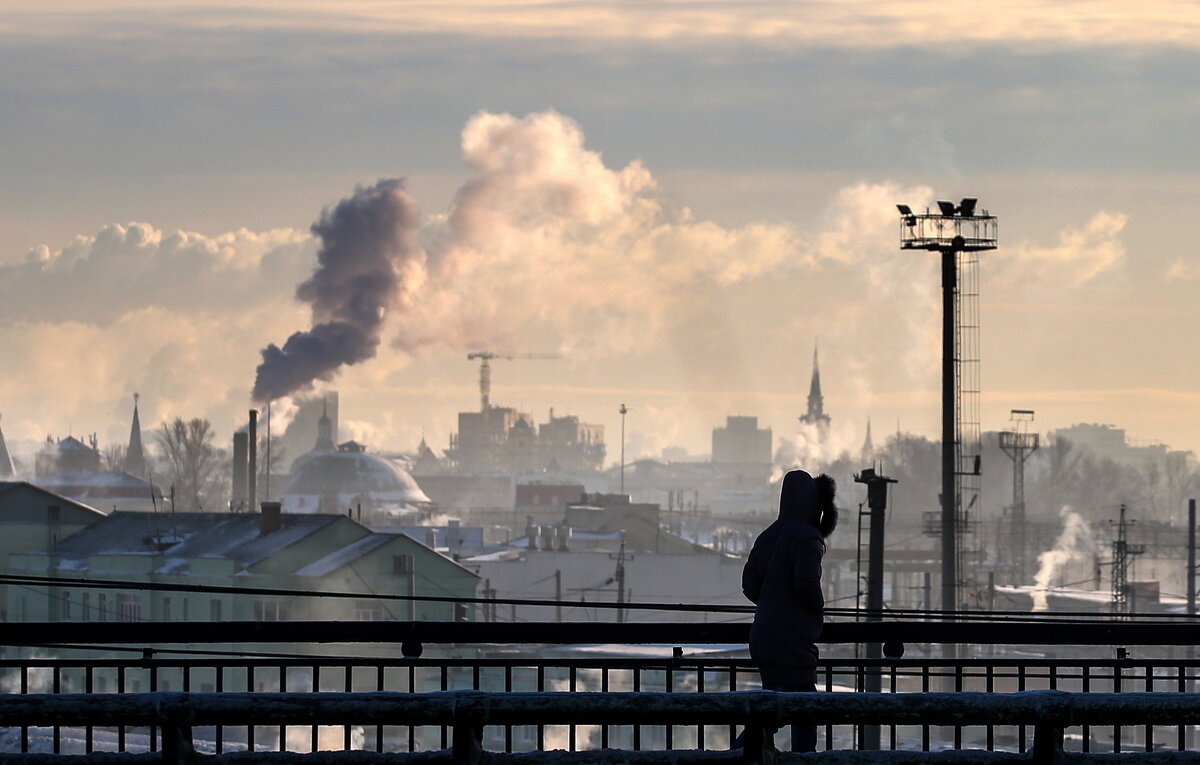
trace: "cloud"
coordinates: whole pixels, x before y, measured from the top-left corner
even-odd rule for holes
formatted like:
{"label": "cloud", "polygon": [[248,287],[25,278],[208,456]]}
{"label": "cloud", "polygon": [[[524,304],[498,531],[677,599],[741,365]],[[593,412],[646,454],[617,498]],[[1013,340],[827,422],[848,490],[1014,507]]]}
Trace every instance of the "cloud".
{"label": "cloud", "polygon": [[29,252],[24,261],[0,266],[0,321],[74,321],[108,326],[130,311],[142,308],[161,308],[176,312],[225,306],[232,308],[276,299],[292,290],[290,279],[301,273],[314,248],[307,234],[289,228],[257,232],[241,229],[214,237],[183,231],[166,233],[146,223],[106,224],[94,237],[79,236],[60,250],[40,245]]}
{"label": "cloud", "polygon": [[1047,248],[1023,242],[1011,248],[1005,247],[998,271],[998,278],[1004,281],[1024,281],[1039,282],[1060,287],[1064,285],[1080,286],[1119,269],[1125,261],[1126,250],[1120,236],[1128,221],[1128,215],[1102,211],[1096,213],[1082,228],[1071,228],[1060,232],[1057,244]]}
{"label": "cloud", "polygon": [[1164,273],[1164,279],[1168,281],[1193,281],[1200,277],[1200,265],[1193,261],[1181,257],[1174,260],[1168,267]]}
{"label": "cloud", "polygon": [[[800,43],[854,47],[919,46],[996,42],[1043,43],[1061,46],[1163,43],[1193,47],[1200,38],[1200,23],[1187,0],[1153,0],[1133,5],[1115,0],[1082,0],[1054,5],[1013,0],[998,0],[987,7],[986,23],[951,0],[934,0],[918,5],[891,0],[863,0],[856,2],[757,0],[735,3],[707,0],[667,3],[615,3],[597,0],[565,4],[548,0],[513,3],[478,0],[450,3],[382,3],[350,0],[333,6],[308,0],[260,0],[251,4],[222,0],[206,3],[203,13],[163,12],[162,6],[145,0],[126,0],[105,6],[107,16],[121,9],[155,19],[166,18],[204,29],[235,18],[241,27],[285,29],[294,32],[317,28],[343,32],[402,29],[415,34],[453,34],[487,37],[647,40],[665,44],[735,39],[781,45]],[[3,0],[0,8],[11,5],[23,23],[39,30],[87,16],[92,7],[82,0],[60,0],[41,14],[27,12],[29,6]]]}
{"label": "cloud", "polygon": [[[868,382],[886,380],[886,391],[925,389],[935,373],[940,348],[935,257],[897,252],[897,201],[923,207],[933,198],[930,189],[888,182],[852,184],[835,193],[814,225],[762,222],[733,226],[699,218],[667,197],[647,167],[637,160],[613,167],[587,145],[580,125],[552,110],[520,117],[480,112],[462,130],[462,151],[468,174],[448,210],[424,220],[394,282],[381,283],[388,300],[368,301],[366,335],[385,338],[377,358],[338,378],[347,402],[370,400],[370,409],[343,413],[379,446],[397,446],[397,432],[410,441],[472,402],[430,390],[423,398],[407,396],[405,413],[388,413],[395,386],[413,384],[399,372],[419,356],[431,388],[465,383],[461,350],[563,350],[590,388],[654,386],[743,392],[721,398],[751,406],[807,386],[808,354],[779,356],[820,334],[837,353],[824,357],[853,369],[858,396],[878,400]],[[340,296],[330,302],[317,293],[313,270],[327,268],[334,227],[318,226],[319,238],[295,230],[237,231],[217,236],[163,231],[143,222],[109,226],[57,250],[39,246],[23,261],[0,267],[0,355],[22,361],[21,373],[0,379],[5,428],[33,438],[104,418],[119,438],[127,426],[128,395],[140,390],[147,424],[176,415],[211,417],[219,429],[241,422],[258,349],[301,328],[339,320],[341,306],[358,305],[339,277],[329,282]],[[1055,278],[1085,282],[1120,265],[1123,215],[1099,213],[1084,228],[1064,232],[1054,247],[1025,246],[1018,255]],[[699,400],[691,396],[670,411],[630,400],[664,438],[708,429],[685,421]],[[412,234],[415,203],[406,199],[399,219]],[[705,401],[706,412],[726,412],[729,403]]]}
{"label": "cloud", "polygon": [[753,224],[732,228],[694,219],[690,211],[662,197],[650,172],[638,160],[618,169],[607,168],[598,152],[586,148],[579,124],[550,110],[520,118],[505,114],[477,113],[462,131],[462,152],[472,177],[460,188],[448,213],[434,222],[423,236],[430,258],[429,284],[410,310],[398,318],[397,346],[410,353],[433,347],[461,349],[510,345],[532,326],[552,328],[560,345],[591,354],[610,352],[660,331],[669,316],[686,313],[700,285],[732,285],[810,262],[800,233],[787,224]]}

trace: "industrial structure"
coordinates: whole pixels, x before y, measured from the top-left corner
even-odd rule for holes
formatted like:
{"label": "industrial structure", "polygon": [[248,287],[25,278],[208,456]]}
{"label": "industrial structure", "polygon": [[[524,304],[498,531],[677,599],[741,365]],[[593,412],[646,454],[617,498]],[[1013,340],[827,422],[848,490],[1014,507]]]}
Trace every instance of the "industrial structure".
{"label": "industrial structure", "polygon": [[1010,415],[1011,429],[998,434],[999,446],[1013,461],[1013,482],[1012,501],[1008,517],[1009,525],[1008,532],[1010,572],[1010,583],[1019,585],[1027,582],[1029,573],[1029,552],[1028,525],[1025,498],[1025,468],[1027,458],[1039,449],[1039,433],[1030,431],[1029,427],[1034,418],[1034,411],[1013,409]]}
{"label": "industrial structure", "polygon": [[966,197],[957,205],[947,201],[937,201],[938,212],[915,213],[908,205],[897,205],[900,215],[900,245],[902,250],[921,250],[939,252],[941,263],[943,339],[942,370],[942,484],[940,517],[934,529],[941,539],[942,557],[941,599],[943,611],[954,612],[961,606],[960,597],[968,576],[974,576],[977,550],[966,549],[967,535],[972,527],[971,511],[979,498],[980,458],[978,312],[978,252],[997,249],[997,219],[985,210],[977,210],[977,199]]}

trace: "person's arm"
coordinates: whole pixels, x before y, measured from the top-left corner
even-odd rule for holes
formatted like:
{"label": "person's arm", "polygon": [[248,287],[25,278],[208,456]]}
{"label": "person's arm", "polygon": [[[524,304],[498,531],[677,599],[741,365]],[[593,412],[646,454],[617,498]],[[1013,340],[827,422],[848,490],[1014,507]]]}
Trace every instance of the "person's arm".
{"label": "person's arm", "polygon": [[823,610],[824,601],[821,586],[822,565],[821,560],[824,553],[824,543],[818,538],[814,538],[795,551],[793,566],[793,583],[799,602],[809,611],[819,612]]}
{"label": "person's arm", "polygon": [[765,562],[761,547],[756,541],[744,567],[742,577],[742,589],[745,596],[753,603],[757,605],[764,576]]}

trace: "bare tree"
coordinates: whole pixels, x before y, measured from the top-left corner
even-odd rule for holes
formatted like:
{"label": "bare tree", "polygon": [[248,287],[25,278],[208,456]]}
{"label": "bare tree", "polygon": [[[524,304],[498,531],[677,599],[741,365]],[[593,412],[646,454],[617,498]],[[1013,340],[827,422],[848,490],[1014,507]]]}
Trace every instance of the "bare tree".
{"label": "bare tree", "polygon": [[176,509],[187,511],[201,511],[207,506],[218,507],[225,493],[222,488],[224,453],[213,445],[214,437],[209,420],[197,418],[187,421],[177,417],[170,422],[163,424],[157,438],[162,458],[166,462],[170,481],[175,491]]}
{"label": "bare tree", "polygon": [[121,471],[125,470],[125,466],[127,454],[127,445],[119,443],[112,443],[105,446],[102,453],[102,461],[107,471]]}

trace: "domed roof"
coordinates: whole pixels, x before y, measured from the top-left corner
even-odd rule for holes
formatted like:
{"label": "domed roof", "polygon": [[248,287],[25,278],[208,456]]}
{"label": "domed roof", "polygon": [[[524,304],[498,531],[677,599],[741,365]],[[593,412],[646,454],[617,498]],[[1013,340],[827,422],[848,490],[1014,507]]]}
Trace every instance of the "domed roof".
{"label": "domed roof", "polygon": [[338,452],[310,453],[293,465],[290,477],[280,495],[371,495],[377,498],[413,503],[427,503],[431,501],[408,473],[389,461],[367,453],[361,445],[351,442],[340,446]]}

